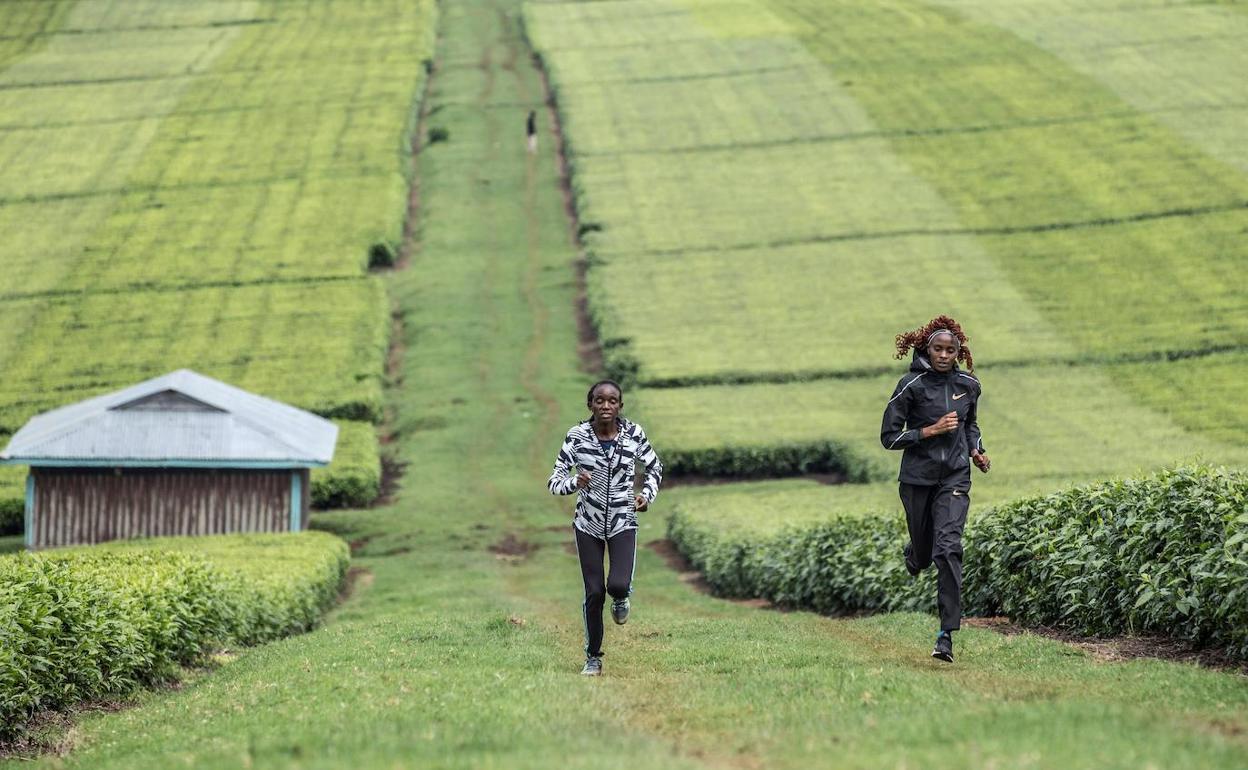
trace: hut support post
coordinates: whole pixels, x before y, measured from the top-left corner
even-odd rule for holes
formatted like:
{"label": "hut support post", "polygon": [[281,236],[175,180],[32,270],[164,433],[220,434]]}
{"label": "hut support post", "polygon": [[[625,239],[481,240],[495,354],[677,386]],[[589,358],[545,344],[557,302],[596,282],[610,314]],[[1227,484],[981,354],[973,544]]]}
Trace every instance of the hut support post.
{"label": "hut support post", "polygon": [[291,471],[290,518],[289,531],[294,532],[300,532],[302,493],[302,481],[300,472],[297,470]]}
{"label": "hut support post", "polygon": [[35,488],[35,479],[32,471],[26,478],[26,483],[24,517],[24,545],[27,550],[33,549],[34,541]]}

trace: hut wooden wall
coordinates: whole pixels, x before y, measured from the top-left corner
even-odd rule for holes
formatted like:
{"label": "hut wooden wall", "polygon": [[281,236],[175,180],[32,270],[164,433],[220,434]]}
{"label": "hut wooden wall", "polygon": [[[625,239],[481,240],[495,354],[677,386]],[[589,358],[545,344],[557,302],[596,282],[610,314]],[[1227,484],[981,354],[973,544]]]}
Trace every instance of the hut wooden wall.
{"label": "hut wooden wall", "polygon": [[[251,532],[288,531],[290,524],[291,470],[95,469],[63,469],[31,468],[35,484],[32,548],[41,548],[94,543],[123,538]],[[301,505],[301,519],[306,517],[307,505]],[[306,469],[302,486],[306,497]]]}

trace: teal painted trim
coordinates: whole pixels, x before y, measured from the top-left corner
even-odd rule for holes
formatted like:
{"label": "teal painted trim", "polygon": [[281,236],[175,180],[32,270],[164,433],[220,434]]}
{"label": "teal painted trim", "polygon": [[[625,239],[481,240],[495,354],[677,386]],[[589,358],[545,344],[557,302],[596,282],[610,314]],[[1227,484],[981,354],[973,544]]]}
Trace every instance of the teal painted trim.
{"label": "teal painted trim", "polygon": [[34,544],[34,526],[35,494],[36,490],[34,474],[29,474],[26,479],[25,503],[24,538],[24,545],[27,550],[32,549]]}
{"label": "teal painted trim", "polygon": [[300,519],[302,496],[302,483],[300,471],[292,471],[291,476],[290,530],[292,532],[300,532]]}
{"label": "teal painted trim", "polygon": [[209,460],[193,461],[126,460],[122,459],[92,460],[50,459],[32,458],[10,459],[0,460],[0,465],[28,465],[34,467],[70,467],[74,468],[89,467],[120,468],[195,468],[218,469],[281,469],[323,467],[329,463],[315,462],[283,461],[213,461]]}

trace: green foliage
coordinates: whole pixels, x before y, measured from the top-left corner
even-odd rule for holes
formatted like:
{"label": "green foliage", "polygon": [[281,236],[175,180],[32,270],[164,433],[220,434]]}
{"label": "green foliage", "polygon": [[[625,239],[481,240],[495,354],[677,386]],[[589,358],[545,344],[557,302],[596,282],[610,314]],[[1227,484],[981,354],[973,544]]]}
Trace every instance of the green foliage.
{"label": "green foliage", "polygon": [[[1239,657],[1248,657],[1248,472],[1191,465],[1141,478],[1103,482],[1006,503],[974,516],[967,525],[964,606],[967,614],[1006,614],[1023,623],[1059,626],[1084,634],[1116,634],[1143,631],[1166,634],[1202,645],[1220,644]],[[904,567],[900,550],[908,539],[902,515],[830,513],[824,519],[771,532],[722,525],[715,517],[678,508],[669,523],[669,535],[719,593],[730,596],[763,597],[779,604],[833,614],[860,611],[933,610],[935,598],[933,571],[911,580]]]}
{"label": "green foliage", "polygon": [[[429,207],[416,264],[390,281],[405,314],[408,349],[393,395],[403,426],[393,447],[410,467],[397,505],[360,512],[316,514],[351,540],[366,539],[367,567],[375,576],[318,631],[252,650],[181,693],[159,694],[125,710],[78,721],[73,752],[33,764],[111,770],[141,770],[179,763],[198,768],[349,766],[354,767],[562,767],[586,757],[634,770],[688,770],[710,766],[809,767],[1023,767],[1095,770],[1159,767],[1243,770],[1248,690],[1235,674],[1154,660],[1106,664],[1067,645],[1037,636],[967,628],[958,638],[959,661],[953,670],[929,659],[931,617],[907,613],[848,620],[760,611],[696,592],[649,547],[639,547],[634,615],[626,627],[611,626],[604,688],[579,679],[581,584],[567,552],[569,501],[535,491],[567,425],[582,415],[586,374],[578,368],[570,245],[549,142],[542,144],[536,164],[522,151],[517,104],[540,99],[541,88],[516,29],[514,0],[441,3],[439,82],[433,92],[456,142],[420,156],[421,192]],[[509,532],[539,547],[523,559],[501,562],[487,547]],[[676,494],[710,492],[710,488],[666,489],[642,526],[643,545],[661,533],[654,525]],[[568,4],[569,13],[589,15],[615,9],[616,2]],[[679,8],[666,0],[623,0],[629,7]],[[786,480],[732,487],[794,488],[803,482]],[[665,27],[656,24],[648,33],[666,41]]]}
{"label": "green foliage", "polygon": [[[34,414],[184,366],[323,415],[345,420],[379,422],[391,310],[380,282],[366,273],[371,263],[393,259],[407,213],[410,137],[433,43],[433,1],[371,0],[355,3],[7,3],[0,7],[0,116],[0,155],[7,159],[0,174],[0,328],[0,433],[11,434]],[[361,455],[326,498],[358,505],[375,485]],[[20,499],[20,475],[0,472],[0,499]]]}
{"label": "green foliage", "polygon": [[380,269],[394,267],[397,260],[397,250],[395,246],[388,242],[380,242],[372,245],[369,250],[368,268],[373,269]]}
{"label": "green foliage", "polygon": [[139,541],[94,548],[0,557],[0,741],[20,734],[24,720],[37,711],[63,708],[83,700],[122,695],[144,684],[175,676],[179,665],[193,664],[222,645],[253,644],[308,629],[335,598],[349,559],[346,543],[322,532],[290,535],[237,536]]}
{"label": "green foliage", "polygon": [[[1239,378],[1231,366],[1188,373],[1207,359],[1101,367],[1026,367],[992,368],[979,373],[984,387],[978,420],[996,469],[985,477],[975,473],[978,493],[1028,488],[1044,490],[1071,482],[1149,470],[1185,459],[1248,465],[1248,452],[1239,440],[1219,441],[1182,416],[1197,408],[1211,419],[1224,411]],[[731,476],[741,469],[761,476],[771,447],[814,447],[826,442],[837,450],[828,466],[846,470],[855,482],[895,479],[901,453],[884,451],[878,439],[882,411],[905,365],[897,362],[893,373],[878,376],[796,383],[645,389],[635,397],[636,413],[663,458],[753,458],[755,464],[724,462],[718,467],[704,461],[697,472]],[[1143,383],[1155,384],[1158,402],[1168,398],[1177,413],[1173,418],[1140,404],[1121,384],[1138,376]],[[1180,380],[1189,394],[1202,388],[1219,393],[1215,405],[1199,397],[1174,399],[1173,387]],[[801,472],[800,462],[775,462],[772,475]],[[782,526],[785,514],[780,508],[768,514]],[[679,475],[685,463],[676,463],[672,475]],[[1236,417],[1223,417],[1232,426]]]}
{"label": "green foliage", "polygon": [[1239,657],[1248,657],[1248,472],[1193,466],[1164,471],[1152,477],[1107,482],[1005,504],[980,517],[968,534],[967,548],[974,554],[967,573],[969,602],[983,612],[1002,611],[1024,622],[1063,626],[1084,634],[1112,634],[1130,630],[1163,633],[1201,644],[1227,645]]}
{"label": "green foliage", "polygon": [[1243,351],[1189,359],[1171,364],[1148,363],[1108,366],[1107,371],[1114,382],[1123,386],[1140,403],[1163,415],[1191,432],[1200,434],[1233,446],[1243,446],[1248,438],[1248,409],[1232,408],[1243,399],[1243,384],[1248,373],[1248,352]]}
{"label": "green foliage", "polygon": [[[977,357],[985,363],[1111,362],[1122,356],[1241,347],[1248,322],[1237,290],[1248,183],[1238,170],[1194,150],[1165,123],[1178,121],[1197,131],[1204,115],[1218,115],[1217,126],[1243,116],[1223,106],[1194,114],[1154,103],[1139,111],[1098,80],[1105,50],[1065,17],[978,2],[965,16],[1008,17],[1014,26],[1052,26],[1043,34],[1025,34],[1081,59],[1080,70],[1009,32],[929,4],[764,0],[744,3],[704,3],[682,9],[636,2],[601,5],[586,13],[569,3],[535,3],[526,8],[529,29],[551,68],[572,155],[577,212],[603,229],[587,234],[590,310],[604,343],[608,372],[652,384],[692,384],[879,372],[893,335],[949,311],[968,328]],[[1114,14],[1094,24],[1105,37],[1124,38]],[[1234,86],[1209,67],[1209,94],[1225,94]],[[1134,96],[1155,98],[1154,80],[1136,81]],[[1233,54],[1223,45],[1221,72],[1232,71]],[[1200,307],[1200,314],[1157,312],[1167,307]],[[1110,79],[1131,78],[1129,67],[1117,66]],[[1183,66],[1200,57],[1171,52]],[[1065,46],[1066,36],[1078,38],[1084,49]]]}
{"label": "green foliage", "polygon": [[346,281],[205,288],[148,293],[142,301],[119,302],[114,295],[92,294],[11,303],[32,315],[22,337],[0,338],[0,360],[6,349],[13,352],[0,387],[0,424],[8,433],[16,432],[34,413],[127,386],[185,365],[232,384],[331,417],[353,420],[379,420],[381,415],[381,362],[386,352],[389,328],[388,315],[374,311],[389,307],[378,279],[368,277]]}
{"label": "green foliage", "polygon": [[371,423],[349,422],[339,422],[340,433],[334,459],[327,467],[313,469],[311,473],[311,503],[318,508],[340,508],[363,507],[375,500],[380,492],[381,467],[375,428]]}
{"label": "green foliage", "polygon": [[14,497],[0,497],[0,535],[20,533],[24,530],[24,518],[25,506],[23,497],[12,496]]}
{"label": "green foliage", "polygon": [[863,458],[849,447],[834,441],[741,447],[728,446],[690,450],[665,451],[662,456],[666,474],[676,477],[692,475],[746,479],[764,477],[800,475],[810,473],[841,473],[852,482],[863,482],[878,478],[879,468],[871,460]]}

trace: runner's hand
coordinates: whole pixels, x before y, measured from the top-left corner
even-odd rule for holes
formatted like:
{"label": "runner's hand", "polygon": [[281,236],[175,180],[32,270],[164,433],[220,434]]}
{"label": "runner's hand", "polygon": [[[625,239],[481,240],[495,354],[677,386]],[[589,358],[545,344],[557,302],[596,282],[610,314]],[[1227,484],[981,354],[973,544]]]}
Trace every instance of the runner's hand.
{"label": "runner's hand", "polygon": [[989,470],[991,465],[989,457],[985,454],[981,452],[976,452],[971,455],[971,458],[974,463],[983,473],[987,473]]}
{"label": "runner's hand", "polygon": [[576,485],[578,489],[585,489],[589,487],[591,476],[591,472],[583,470],[578,473],[576,481]]}
{"label": "runner's hand", "polygon": [[637,494],[635,497],[635,507],[637,512],[645,512],[648,508],[648,502],[642,494]]}
{"label": "runner's hand", "polygon": [[928,436],[939,435],[951,432],[956,430],[958,426],[958,418],[956,412],[949,412],[943,416],[935,423],[925,429]]}

